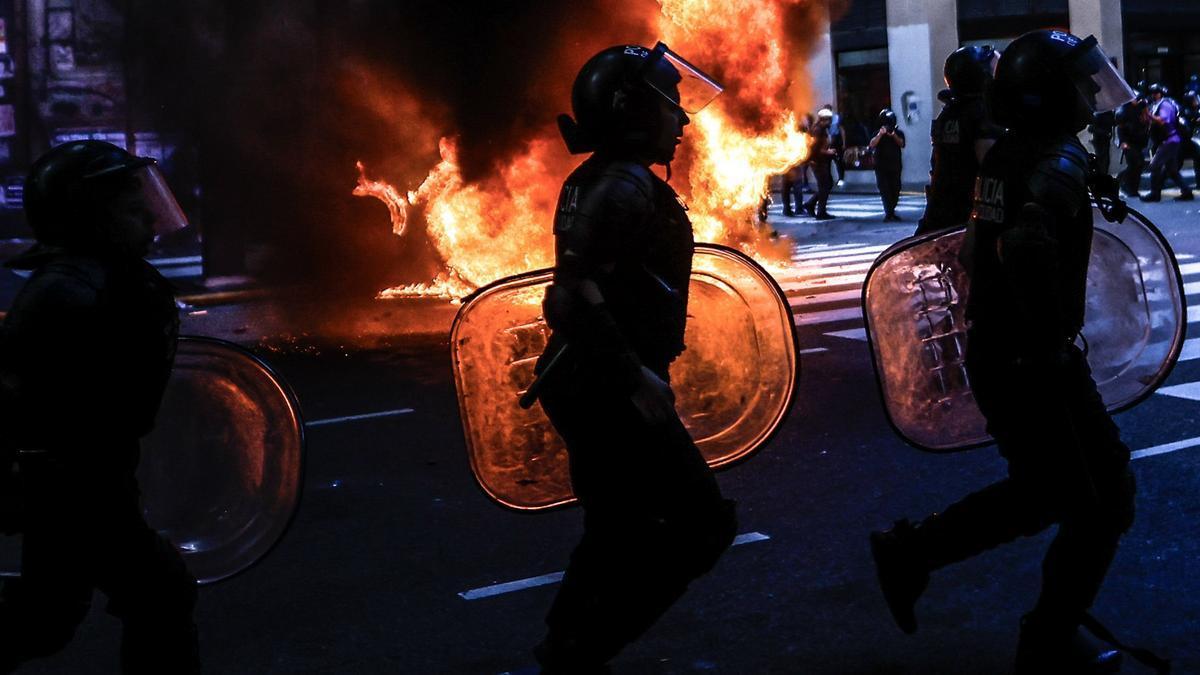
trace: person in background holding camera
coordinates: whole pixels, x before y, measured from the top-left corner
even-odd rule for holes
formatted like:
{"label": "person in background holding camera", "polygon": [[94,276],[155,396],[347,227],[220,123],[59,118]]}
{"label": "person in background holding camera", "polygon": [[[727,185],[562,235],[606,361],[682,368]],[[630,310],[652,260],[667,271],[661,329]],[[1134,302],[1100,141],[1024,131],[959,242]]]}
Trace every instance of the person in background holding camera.
{"label": "person in background holding camera", "polygon": [[874,168],[878,187],[885,212],[884,221],[900,221],[899,216],[895,212],[901,191],[902,151],[906,143],[904,132],[897,127],[897,115],[889,108],[885,108],[878,115],[879,130],[868,144],[875,156]]}

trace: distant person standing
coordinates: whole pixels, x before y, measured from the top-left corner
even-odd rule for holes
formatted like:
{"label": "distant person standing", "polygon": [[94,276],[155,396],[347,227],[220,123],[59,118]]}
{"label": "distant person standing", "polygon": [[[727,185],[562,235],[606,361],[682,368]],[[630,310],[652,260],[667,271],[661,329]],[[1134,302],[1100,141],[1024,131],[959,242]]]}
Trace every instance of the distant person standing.
{"label": "distant person standing", "polygon": [[901,188],[902,160],[902,151],[906,143],[904,132],[897,127],[897,115],[890,108],[885,108],[878,115],[879,130],[869,143],[875,157],[874,168],[878,187],[885,212],[884,221],[900,221],[899,216],[895,212],[899,199]]}
{"label": "distant person standing", "polygon": [[817,114],[817,121],[811,132],[811,148],[808,162],[816,181],[816,194],[805,203],[808,212],[820,221],[834,218],[827,212],[827,202],[833,186],[832,170],[831,166],[837,153],[831,146],[830,128],[833,120],[833,110],[823,107]]}
{"label": "distant person standing", "polygon": [[833,167],[837,169],[837,183],[845,179],[845,171],[843,154],[846,147],[845,131],[839,114],[835,112],[832,104],[825,104],[818,112],[818,116],[823,111],[828,111],[830,121],[828,129],[829,147],[836,152],[832,160]]}
{"label": "distant person standing", "polygon": [[1150,118],[1152,139],[1160,143],[1155,152],[1150,164],[1151,180],[1151,188],[1150,193],[1141,197],[1143,202],[1157,202],[1161,200],[1161,191],[1168,177],[1182,190],[1178,201],[1189,201],[1194,198],[1191,190],[1184,181],[1180,173],[1182,138],[1179,122],[1179,106],[1174,100],[1166,96],[1167,90],[1159,84],[1152,84],[1149,89],[1151,99]]}
{"label": "distant person standing", "polygon": [[1144,100],[1135,100],[1121,106],[1116,113],[1117,128],[1116,129],[1118,141],[1125,167],[1119,172],[1118,177],[1121,191],[1130,197],[1137,196],[1139,192],[1141,177],[1146,165],[1146,150],[1149,144],[1149,110]]}
{"label": "distant person standing", "polygon": [[[781,197],[783,204],[783,212],[785,216],[792,217],[807,213],[804,204],[804,191],[808,183],[808,168],[806,159],[788,168],[782,176],[782,186]],[[811,133],[814,123],[810,113],[800,129],[805,133]]]}

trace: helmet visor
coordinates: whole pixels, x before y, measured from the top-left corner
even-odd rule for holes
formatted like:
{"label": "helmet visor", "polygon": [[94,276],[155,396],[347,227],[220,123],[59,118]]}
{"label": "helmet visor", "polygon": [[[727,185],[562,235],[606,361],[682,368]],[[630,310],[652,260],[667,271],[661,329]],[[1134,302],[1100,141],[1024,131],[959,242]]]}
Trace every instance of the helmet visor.
{"label": "helmet visor", "polygon": [[160,237],[180,230],[188,226],[188,220],[155,162],[151,162],[135,169],[132,174],[138,181],[141,191],[141,199],[147,212],[153,219],[153,228],[155,236]]}
{"label": "helmet visor", "polygon": [[711,77],[668,48],[665,44],[658,42],[651,57],[659,56],[646,70],[645,80],[654,89],[674,104],[691,114],[697,113],[705,107],[717,96],[722,93],[724,88]]}
{"label": "helmet visor", "polygon": [[1072,69],[1075,83],[1095,114],[1114,110],[1121,105],[1135,98],[1135,93],[1122,78],[1107,56],[1098,44],[1094,36],[1089,36],[1075,47],[1068,58]]}

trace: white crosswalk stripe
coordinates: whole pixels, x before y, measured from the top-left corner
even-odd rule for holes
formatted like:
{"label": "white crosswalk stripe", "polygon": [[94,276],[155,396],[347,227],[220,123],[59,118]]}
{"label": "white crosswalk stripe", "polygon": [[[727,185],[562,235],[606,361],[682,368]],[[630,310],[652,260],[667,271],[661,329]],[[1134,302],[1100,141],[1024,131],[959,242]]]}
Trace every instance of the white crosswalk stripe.
{"label": "white crosswalk stripe", "polygon": [[[841,216],[854,219],[883,219],[884,209],[879,195],[848,195],[834,194],[827,205],[829,213],[835,216]],[[910,218],[918,216],[924,212],[925,204],[925,197],[909,194],[901,194],[896,211]],[[782,203],[779,197],[775,196],[772,203],[768,207],[768,214],[774,221],[784,217]],[[812,193],[806,190],[805,199],[810,198]]]}
{"label": "white crosswalk stripe", "polygon": [[[866,341],[866,332],[862,325],[861,303],[862,287],[866,274],[877,256],[887,249],[888,245],[857,243],[846,243],[833,245],[821,244],[795,247],[792,267],[776,277],[787,296],[797,326],[817,330],[827,337],[860,341]],[[1188,324],[1200,323],[1200,271],[1200,262],[1186,262],[1180,266],[1185,279],[1184,292],[1194,303],[1187,307]],[[1157,393],[1200,401],[1200,385],[1183,384],[1165,387]],[[1200,336],[1185,341],[1179,362],[1200,360]],[[1193,260],[1195,256],[1184,254],[1178,256],[1181,261]]]}
{"label": "white crosswalk stripe", "polygon": [[157,268],[165,278],[176,278],[197,277],[202,275],[203,271],[201,256],[190,256],[186,257],[164,258],[151,258],[147,260]]}
{"label": "white crosswalk stripe", "polygon": [[[856,243],[847,244],[799,246],[793,252],[791,267],[775,277],[787,295],[797,326],[817,329],[835,337],[845,337],[833,329],[862,322],[861,300],[862,286],[866,273],[878,255],[886,249],[887,245]],[[857,336],[844,336],[858,340]]]}

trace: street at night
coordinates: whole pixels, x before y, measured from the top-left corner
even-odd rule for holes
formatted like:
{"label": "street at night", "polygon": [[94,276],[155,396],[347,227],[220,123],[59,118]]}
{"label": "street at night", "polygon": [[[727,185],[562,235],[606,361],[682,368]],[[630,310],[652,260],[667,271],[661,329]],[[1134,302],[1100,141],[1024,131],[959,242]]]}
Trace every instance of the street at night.
{"label": "street at night", "polygon": [[[468,466],[444,329],[380,337],[372,348],[278,340],[261,332],[262,305],[218,305],[185,320],[185,329],[248,343],[278,367],[297,392],[309,428],[304,497],[294,523],[278,548],[257,566],[223,584],[201,589],[198,613],[206,667],[218,673],[534,673],[529,650],[543,635],[542,619],[556,588],[552,575],[562,570],[582,527],[578,507],[527,515],[494,505],[476,485]],[[863,334],[858,290],[869,263],[884,248],[910,233],[924,200],[907,194],[898,209],[905,222],[882,224],[877,196],[840,195],[830,202],[838,221],[772,218],[779,230],[795,234],[795,261],[783,285],[792,299],[803,356],[795,408],[779,433],[753,458],[718,475],[723,490],[739,502],[739,542],[651,631],[613,663],[616,673],[1001,673],[1009,670],[1019,619],[1037,594],[1040,558],[1050,536],[1028,538],[938,572],[918,607],[919,633],[906,637],[894,626],[880,595],[867,544],[867,532],[937,509],[1001,476],[1005,468],[992,447],[945,456],[921,453],[898,439],[885,420]],[[1194,570],[1200,441],[1200,352],[1192,339],[1163,390],[1116,420],[1136,457],[1137,521],[1124,540],[1095,613],[1127,642],[1153,648],[1173,658],[1177,673],[1200,671],[1195,639],[1200,618]],[[118,626],[98,604],[70,647],[54,661],[34,662],[23,673],[109,673],[115,660]],[[1196,206],[1169,202],[1143,207],[1175,246],[1191,294],[1200,273]],[[454,308],[427,301],[396,301],[392,317],[417,310],[448,327]],[[1130,662],[1122,672],[1143,672]]]}
{"label": "street at night", "polygon": [[0,675],[427,675],[1078,675],[1200,673],[1200,16],[1200,3],[1166,0],[550,0],[472,3],[440,0],[0,0]]}

